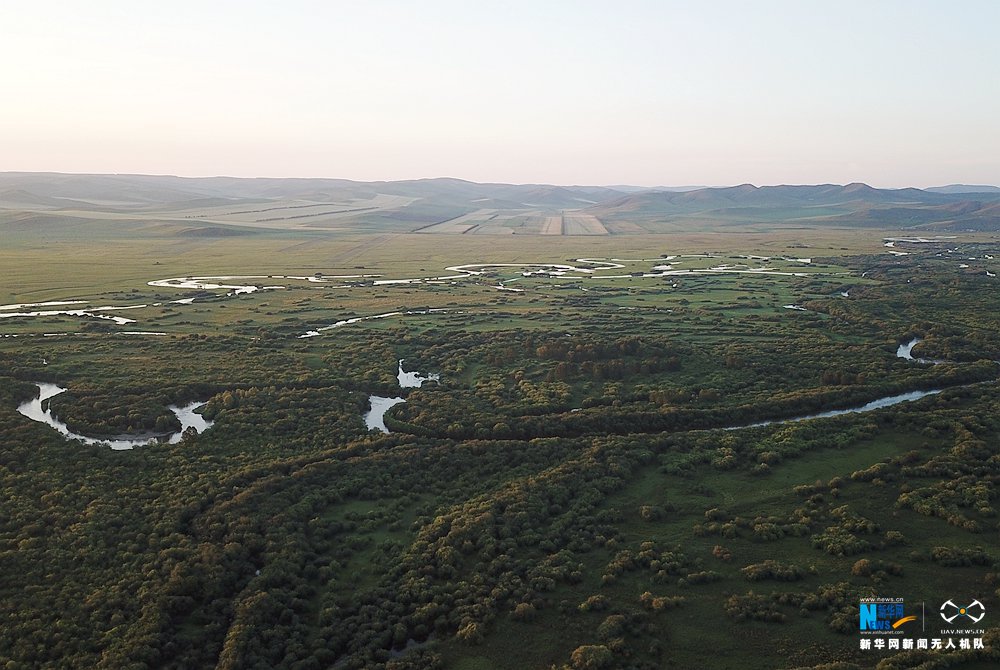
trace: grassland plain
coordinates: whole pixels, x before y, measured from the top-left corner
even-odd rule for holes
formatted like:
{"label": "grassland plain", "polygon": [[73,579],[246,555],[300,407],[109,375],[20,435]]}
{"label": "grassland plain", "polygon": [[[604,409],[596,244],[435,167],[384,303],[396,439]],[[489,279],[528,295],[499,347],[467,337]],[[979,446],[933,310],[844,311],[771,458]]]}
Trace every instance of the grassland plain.
{"label": "grassland plain", "polygon": [[[997,238],[967,233],[941,243],[883,246],[887,231],[808,228],[778,233],[536,237],[337,233],[287,230],[224,238],[192,237],[158,228],[112,230],[99,239],[45,239],[37,230],[7,238],[0,252],[0,303],[87,300],[87,306],[135,306],[126,325],[75,315],[0,318],[0,491],[0,598],[11,605],[0,638],[0,658],[10,667],[681,668],[912,667],[995,667],[1000,642],[993,617],[1000,608],[995,500],[1000,479],[1000,397],[995,382],[1000,354]],[[897,652],[859,650],[858,600],[881,594],[936,608],[947,599],[978,599],[987,607],[985,651]],[[123,452],[74,444],[15,412],[38,380],[68,387],[51,405],[60,418],[95,435],[151,426],[170,403],[204,400],[214,427],[180,442]],[[877,412],[732,431],[721,428],[861,404],[900,391],[941,388],[943,393]],[[386,417],[389,434],[368,434],[361,419],[371,394],[406,397]],[[224,276],[223,285],[284,286],[244,293],[229,288],[150,286],[149,281]],[[441,383],[402,391],[394,378],[401,357],[409,369],[441,373]],[[896,346],[915,337],[914,355],[948,362],[930,366],[896,358]],[[392,312],[400,315],[319,330],[336,322]]]}
{"label": "grassland plain", "polygon": [[491,239],[449,237],[446,244],[437,238],[405,234],[378,235],[350,233],[335,235],[275,231],[250,237],[222,238],[183,237],[172,231],[150,232],[113,231],[102,235],[91,230],[89,237],[67,240],[62,236],[6,234],[0,253],[0,300],[25,303],[28,299],[55,299],[65,288],[109,292],[156,277],[183,274],[284,274],[324,272],[329,274],[378,273],[393,277],[442,270],[446,266],[469,262],[549,262],[582,257],[650,258],[678,253],[698,253],[784,255],[842,256],[877,249],[886,233],[878,231],[848,231],[817,228],[784,233],[641,235],[596,240],[586,236],[551,239],[544,237]]}

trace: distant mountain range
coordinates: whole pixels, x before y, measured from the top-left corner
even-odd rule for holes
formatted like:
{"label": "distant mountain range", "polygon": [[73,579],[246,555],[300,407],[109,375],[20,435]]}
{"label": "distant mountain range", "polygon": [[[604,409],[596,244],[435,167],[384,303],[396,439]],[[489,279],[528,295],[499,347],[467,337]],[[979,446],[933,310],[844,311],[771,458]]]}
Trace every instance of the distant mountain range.
{"label": "distant mountain range", "polygon": [[953,230],[1000,230],[1000,191],[941,191],[914,189],[876,189],[860,182],[847,185],[755,186],[748,184],[723,188],[709,188],[677,193],[649,191],[626,195],[591,207],[587,211],[602,220],[612,222],[627,219],[642,226],[651,221],[683,227],[693,225],[737,226],[758,223],[809,224],[901,228],[929,227]]}
{"label": "distant mountain range", "polygon": [[976,185],[952,184],[947,186],[933,187],[924,189],[931,192],[955,194],[976,193],[1000,193],[1000,187],[989,185]]}
{"label": "distant mountain range", "polygon": [[481,183],[445,178],[384,182],[359,182],[339,179],[233,178],[186,178],[170,176],[33,173],[0,173],[0,229],[28,234],[37,228],[52,232],[71,229],[81,235],[141,228],[164,234],[219,236],[279,231],[366,231],[467,234],[582,234],[591,235],[737,229],[769,229],[786,226],[874,227],[892,229],[1000,231],[1000,187],[952,185],[923,189],[878,189],[861,183],[845,184],[758,186],[747,184],[721,188],[687,187],[581,186]]}

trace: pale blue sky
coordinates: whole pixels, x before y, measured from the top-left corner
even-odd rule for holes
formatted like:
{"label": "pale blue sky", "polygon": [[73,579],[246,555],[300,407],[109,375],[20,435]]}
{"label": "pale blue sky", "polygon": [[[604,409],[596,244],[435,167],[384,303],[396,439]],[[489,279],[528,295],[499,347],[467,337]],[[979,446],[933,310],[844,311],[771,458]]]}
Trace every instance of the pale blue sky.
{"label": "pale blue sky", "polygon": [[1000,184],[1000,1],[877,1],[617,2],[331,1],[228,1],[6,0],[0,8],[0,170],[167,173],[184,175],[321,176],[371,180],[450,176],[482,181],[573,183],[689,184],[867,182],[877,186],[931,185],[954,182]]}

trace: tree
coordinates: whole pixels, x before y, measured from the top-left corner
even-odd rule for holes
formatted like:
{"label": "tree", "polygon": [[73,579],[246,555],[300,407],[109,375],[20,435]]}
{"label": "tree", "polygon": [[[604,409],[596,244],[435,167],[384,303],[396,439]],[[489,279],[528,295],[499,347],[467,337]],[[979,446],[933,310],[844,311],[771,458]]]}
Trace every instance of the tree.
{"label": "tree", "polygon": [[573,668],[579,670],[600,670],[611,666],[613,659],[613,654],[605,645],[583,645],[574,650],[571,655],[571,663]]}

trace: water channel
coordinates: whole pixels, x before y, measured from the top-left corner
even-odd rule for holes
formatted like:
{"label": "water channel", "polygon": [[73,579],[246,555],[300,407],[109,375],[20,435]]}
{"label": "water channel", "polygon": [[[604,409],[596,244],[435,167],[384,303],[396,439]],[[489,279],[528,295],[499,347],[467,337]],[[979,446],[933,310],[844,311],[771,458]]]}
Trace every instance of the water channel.
{"label": "water channel", "polygon": [[80,441],[87,445],[104,444],[115,450],[126,450],[155,443],[165,442],[171,444],[179,443],[187,430],[191,429],[200,434],[213,425],[195,411],[206,403],[194,402],[181,407],[172,405],[168,407],[180,421],[182,427],[179,431],[166,435],[157,435],[151,434],[139,437],[125,435],[112,437],[100,438],[89,437],[75,433],[63,422],[53,415],[50,405],[50,399],[68,390],[51,383],[41,382],[36,384],[39,389],[39,396],[31,400],[21,403],[17,409],[19,413],[31,420],[47,424],[69,439]]}
{"label": "water channel", "polygon": [[[386,434],[390,432],[384,422],[384,415],[391,407],[406,402],[402,397],[386,397],[371,395],[369,399],[370,409],[364,416],[365,424],[369,430],[377,429]],[[398,364],[397,380],[401,388],[420,388],[425,381],[439,381],[440,376],[434,372],[423,375],[416,371],[406,372],[403,368],[404,359],[399,359]]]}

